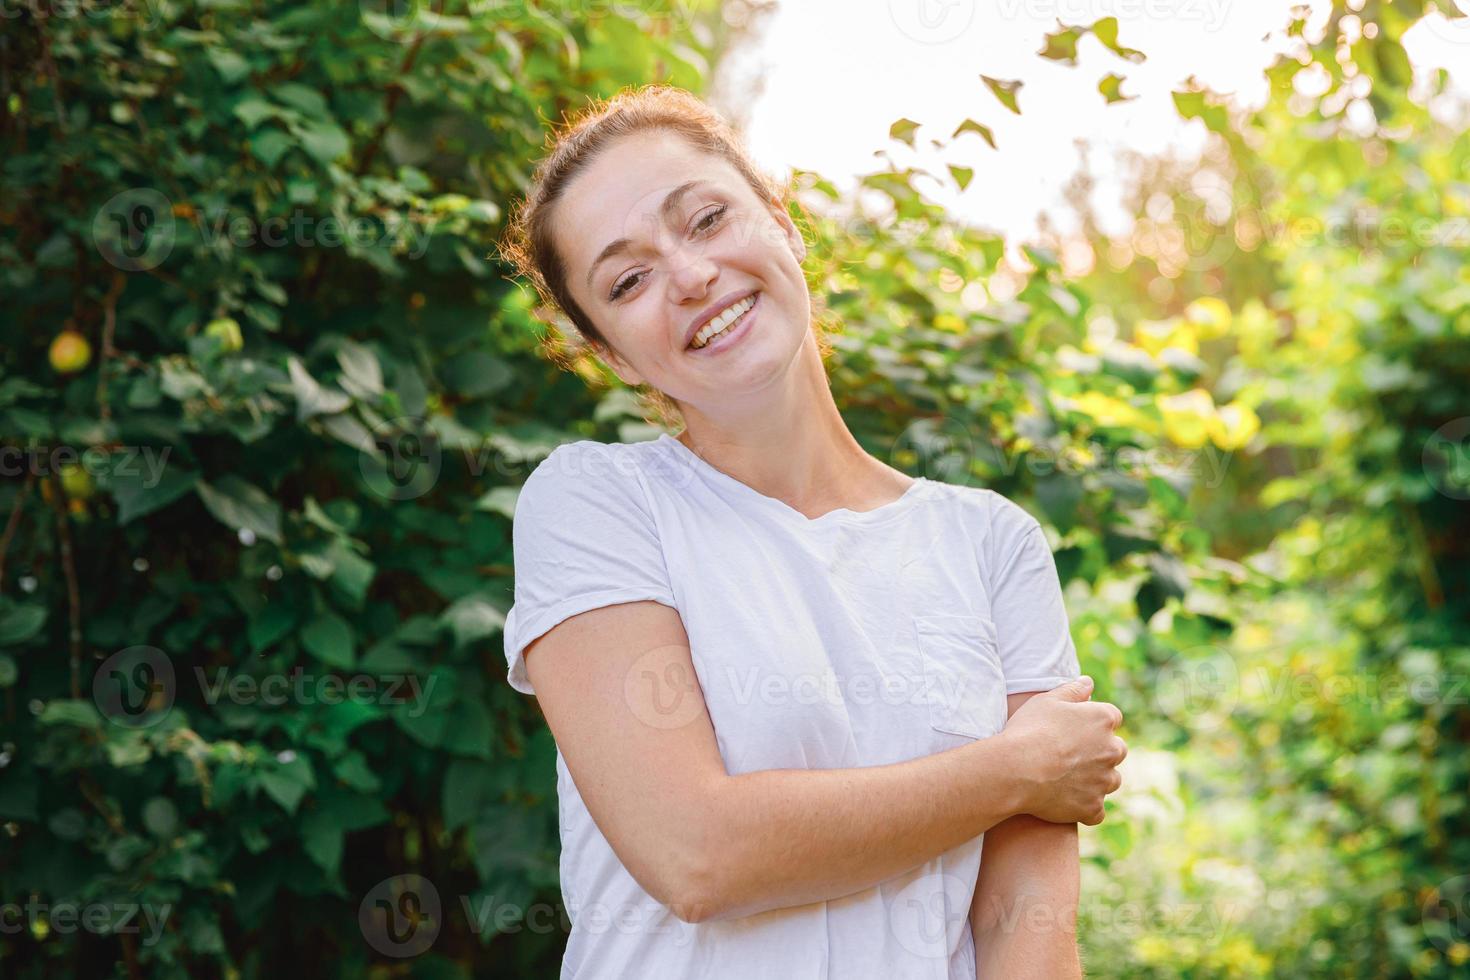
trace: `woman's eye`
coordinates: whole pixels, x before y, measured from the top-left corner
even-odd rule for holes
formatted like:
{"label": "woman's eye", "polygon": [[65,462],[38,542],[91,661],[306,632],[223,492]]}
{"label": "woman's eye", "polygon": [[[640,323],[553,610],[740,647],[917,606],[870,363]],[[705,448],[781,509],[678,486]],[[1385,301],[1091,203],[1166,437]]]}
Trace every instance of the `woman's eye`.
{"label": "woman's eye", "polygon": [[707,227],[709,227],[711,222],[717,220],[725,214],[729,206],[722,205],[708,212],[696,225],[696,230],[702,230]]}
{"label": "woman's eye", "polygon": [[642,274],[638,273],[629,276],[619,281],[614,287],[609,298],[614,301],[618,299],[629,288],[639,279]]}
{"label": "woman's eye", "polygon": [[[695,231],[701,231],[711,227],[728,211],[728,205],[721,205],[711,210],[701,217],[695,226]],[[643,274],[635,273],[621,280],[613,287],[609,297],[610,301],[615,301],[637,283]]]}

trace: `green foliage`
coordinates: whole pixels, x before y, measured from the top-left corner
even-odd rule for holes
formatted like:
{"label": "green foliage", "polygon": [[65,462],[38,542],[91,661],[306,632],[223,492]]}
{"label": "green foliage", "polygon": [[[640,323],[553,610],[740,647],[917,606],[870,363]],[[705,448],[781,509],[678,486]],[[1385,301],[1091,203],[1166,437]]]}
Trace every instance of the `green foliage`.
{"label": "green foliage", "polygon": [[[1232,399],[1259,414],[1260,431],[1213,498],[1195,508],[1219,555],[1237,558],[1275,582],[1266,592],[1238,596],[1239,623],[1228,642],[1188,652],[1161,674],[1140,674],[1119,702],[1128,714],[1172,703],[1189,705],[1176,760],[1152,759],[1157,770],[1178,772],[1185,813],[1149,822],[1161,856],[1111,863],[1105,893],[1116,898],[1180,894],[1233,927],[1120,936],[1095,928],[1096,953],[1126,975],[1459,976],[1470,959],[1464,909],[1470,853],[1470,768],[1464,748],[1470,732],[1469,482],[1463,460],[1470,423],[1470,278],[1462,258],[1470,236],[1470,137],[1405,92],[1410,78],[1400,38],[1421,12],[1417,4],[1368,4],[1360,16],[1379,33],[1358,30],[1340,4],[1318,40],[1297,22],[1300,47],[1268,70],[1274,96],[1260,111],[1235,117],[1206,92],[1175,93],[1182,116],[1201,119],[1218,136],[1203,164],[1159,174],[1139,189],[1140,229],[1125,243],[1093,238],[1099,256],[1114,256],[1084,279],[1131,328],[1131,343],[1200,357],[1200,385],[1218,401]],[[1303,72],[1329,80],[1311,99],[1295,93]],[[1211,291],[1227,298],[1207,314],[1193,298]],[[1431,96],[1445,89],[1443,76],[1429,78]],[[1229,215],[1216,213],[1228,187]],[[1163,196],[1170,208],[1141,207]]]}
{"label": "green foliage", "polygon": [[[616,439],[618,419],[592,424],[596,395],[539,358],[528,297],[489,256],[551,118],[652,75],[697,88],[709,54],[672,14],[700,14],[700,6],[654,8],[638,23],[571,5],[498,3],[489,17],[464,4],[218,2],[107,5],[39,18],[23,4],[6,19],[0,289],[4,294],[0,427],[14,476],[0,491],[7,534],[0,618],[0,683],[5,689],[0,894],[41,903],[0,940],[6,976],[364,975],[371,961],[390,962],[358,926],[358,904],[380,881],[430,871],[448,912],[421,969],[466,976],[470,962],[501,964],[481,975],[521,975],[526,962],[556,960],[548,937],[504,937],[461,916],[458,895],[555,897],[557,853],[552,745],[533,703],[504,685],[499,630],[510,601],[509,519],[518,482],[557,443],[589,434]],[[157,928],[67,929],[65,904],[114,911],[140,907],[162,920]],[[91,341],[87,366],[63,375],[47,362],[52,337],[67,327]]]}
{"label": "green foliage", "polygon": [[[551,975],[560,956],[561,930],[526,927],[536,903],[558,903],[554,744],[531,700],[505,686],[500,632],[510,601],[510,522],[520,481],[553,447],[572,438],[635,439],[651,434],[627,390],[561,372],[542,359],[530,298],[489,256],[550,120],[627,84],[659,79],[699,90],[723,37],[711,4],[629,9],[539,4],[297,3],[225,1],[115,7],[21,24],[6,35],[0,254],[0,434],[22,477],[0,486],[0,519],[15,516],[0,546],[0,893],[39,903],[0,944],[6,975],[172,976]],[[1379,228],[1428,217],[1443,231],[1469,213],[1470,143],[1409,98],[1401,35],[1423,9],[1370,0],[1360,16],[1382,28],[1337,47],[1342,3],[1322,40],[1300,44],[1333,85],[1304,108],[1292,85],[1303,59],[1273,65],[1269,103],[1247,116],[1195,87],[1174,94],[1178,111],[1215,134],[1205,162],[1145,185],[1172,205],[1148,210],[1122,260],[1073,271],[1062,248],[1023,247],[952,222],[918,190],[928,180],[970,181],[971,169],[881,171],[862,178],[863,208],[812,172],[795,175],[810,210],[808,281],[839,321],[830,373],[845,418],[868,451],[913,473],[998,489],[1042,519],[1065,587],[1083,668],[1125,712],[1133,771],[1104,825],[1084,835],[1083,958],[1093,976],[1451,976],[1470,956],[1452,882],[1467,869],[1465,706],[1444,695],[1470,671],[1462,421],[1470,417],[1470,283],[1454,240],[1348,241],[1292,235],[1365,207]],[[1112,18],[1051,33],[1041,56],[1067,65],[1091,35],[1120,73],[1142,60]],[[1352,75],[1371,79],[1372,132],[1342,122]],[[53,337],[71,329],[90,342],[84,364],[54,366]],[[1021,83],[983,76],[984,96],[1018,113]],[[1384,695],[1393,680],[1429,678],[1440,697]],[[1230,218],[1217,220],[1199,177],[1228,189]],[[407,941],[383,926],[385,907],[414,920]],[[96,926],[67,928],[67,903],[97,912]],[[1127,101],[1117,72],[1098,89],[1105,103]],[[1325,684],[1365,682],[1368,693],[1323,697]],[[890,135],[912,145],[919,124],[902,118]],[[995,139],[968,119],[952,135]],[[1093,236],[1105,259],[1122,246]]]}

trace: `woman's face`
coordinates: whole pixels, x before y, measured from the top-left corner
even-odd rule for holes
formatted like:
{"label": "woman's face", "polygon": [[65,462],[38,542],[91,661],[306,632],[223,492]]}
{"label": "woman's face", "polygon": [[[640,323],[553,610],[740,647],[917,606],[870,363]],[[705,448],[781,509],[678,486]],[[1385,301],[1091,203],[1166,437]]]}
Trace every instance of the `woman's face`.
{"label": "woman's face", "polygon": [[[614,349],[605,359],[623,381],[630,384],[646,382],[679,402],[705,411],[758,392],[785,375],[810,334],[810,299],[800,266],[806,250],[798,232],[779,204],[762,200],[726,160],[699,152],[678,136],[662,131],[625,137],[603,152],[572,182],[554,210],[554,236],[568,273],[567,289]],[[725,323],[717,317],[741,310],[754,303],[719,336],[707,336]]]}

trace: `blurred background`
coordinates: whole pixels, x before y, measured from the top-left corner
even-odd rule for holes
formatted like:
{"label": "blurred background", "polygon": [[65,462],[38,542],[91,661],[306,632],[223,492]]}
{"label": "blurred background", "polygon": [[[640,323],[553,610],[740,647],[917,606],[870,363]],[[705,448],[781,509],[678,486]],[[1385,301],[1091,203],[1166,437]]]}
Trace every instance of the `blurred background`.
{"label": "blurred background", "polygon": [[1126,714],[1125,783],[1099,828],[1084,828],[1080,940],[1089,977],[1453,977],[1470,975],[1470,270],[1470,1],[994,0],[751,3],[692,0],[0,0],[0,975],[33,977],[555,977],[569,924],[559,891],[554,746],[534,702],[506,685],[500,632],[511,597],[510,521],[521,481],[560,442],[656,436],[635,395],[591,361],[561,371],[530,293],[498,260],[495,245],[552,123],[626,86],[665,81],[702,94],[741,128],[761,163],[792,186],[811,289],[829,305],[837,333],[829,371],[844,417],[870,452],[912,474],[999,490],[1041,519],[1056,556],[1082,667]]}

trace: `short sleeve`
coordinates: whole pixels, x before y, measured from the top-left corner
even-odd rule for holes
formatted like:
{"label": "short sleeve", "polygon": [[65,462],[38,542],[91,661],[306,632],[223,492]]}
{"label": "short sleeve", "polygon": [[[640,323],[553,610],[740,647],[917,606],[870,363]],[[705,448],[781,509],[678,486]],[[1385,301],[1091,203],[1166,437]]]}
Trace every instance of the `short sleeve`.
{"label": "short sleeve", "polygon": [[996,628],[1007,694],[1049,690],[1082,676],[1053,556],[1039,521],[1012,502],[997,495],[991,524],[990,589],[991,612]]}
{"label": "short sleeve", "polygon": [[512,527],[515,596],[503,630],[508,684],[521,693],[535,694],[525,670],[524,653],[526,647],[561,621],[597,607],[648,599],[675,607],[663,553],[632,454],[618,454],[618,446],[584,441],[560,446],[529,475],[517,498]]}

